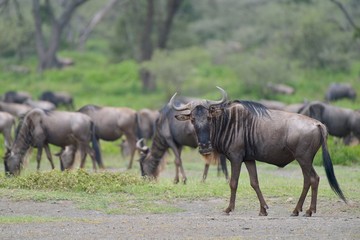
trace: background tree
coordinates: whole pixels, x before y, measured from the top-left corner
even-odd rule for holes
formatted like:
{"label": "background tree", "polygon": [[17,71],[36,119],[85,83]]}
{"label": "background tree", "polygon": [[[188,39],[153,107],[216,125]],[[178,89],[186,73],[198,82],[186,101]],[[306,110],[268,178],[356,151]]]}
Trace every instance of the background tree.
{"label": "background tree", "polygon": [[[57,58],[61,36],[64,29],[69,22],[75,10],[81,5],[88,0],[81,0],[63,1],[62,5],[63,9],[58,17],[55,16],[54,10],[49,0],[45,0],[44,4],[40,4],[39,0],[33,0],[33,14],[35,26],[35,34],[36,48],[39,61],[38,70],[41,71],[51,68],[59,68],[63,67],[64,63]],[[51,32],[50,36],[47,41],[43,30],[43,26],[45,23],[51,25]]]}
{"label": "background tree", "polygon": [[[122,40],[113,43],[112,47],[122,59],[133,58],[139,62],[150,61],[153,55],[154,49],[163,49],[167,48],[167,45],[172,28],[174,19],[183,1],[182,0],[156,1],[150,0],[145,1],[131,1],[125,6],[120,19],[118,23],[117,36],[122,37]],[[145,68],[140,68],[140,76],[143,87],[143,91],[152,91],[156,88],[155,79],[151,72]]]}

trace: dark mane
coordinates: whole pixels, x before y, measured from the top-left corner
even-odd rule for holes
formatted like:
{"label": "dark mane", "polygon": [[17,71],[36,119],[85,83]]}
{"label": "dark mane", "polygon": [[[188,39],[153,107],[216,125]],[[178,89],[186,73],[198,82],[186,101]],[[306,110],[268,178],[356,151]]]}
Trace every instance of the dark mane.
{"label": "dark mane", "polygon": [[243,105],[246,109],[247,110],[251,113],[259,117],[263,117],[263,116],[267,117],[271,117],[269,115],[268,108],[262,104],[261,103],[245,100],[234,100],[233,103],[237,103]]}
{"label": "dark mane", "polygon": [[28,118],[25,116],[20,118],[19,117],[19,122],[17,127],[16,127],[14,143],[20,144],[21,143],[23,148],[22,149],[22,150],[24,153],[31,147],[33,139],[33,135],[34,125],[32,121]]}

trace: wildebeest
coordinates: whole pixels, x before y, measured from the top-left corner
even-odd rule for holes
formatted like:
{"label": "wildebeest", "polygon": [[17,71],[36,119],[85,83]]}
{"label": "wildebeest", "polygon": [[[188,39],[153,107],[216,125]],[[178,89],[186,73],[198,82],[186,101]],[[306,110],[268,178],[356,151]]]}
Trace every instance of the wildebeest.
{"label": "wildebeest", "polygon": [[23,103],[33,108],[39,108],[47,111],[51,111],[56,109],[56,106],[52,103],[48,101],[38,100],[39,101],[28,99]]}
{"label": "wildebeest", "polygon": [[277,110],[283,110],[286,106],[286,104],[282,102],[273,100],[260,99],[262,100],[256,101],[270,109]]}
{"label": "wildebeest", "polygon": [[308,104],[300,113],[302,114],[318,120],[324,124],[325,124],[330,135],[341,138],[345,138],[350,136],[351,133],[360,140],[360,113],[351,109],[342,108],[324,103],[316,101]]}
{"label": "wildebeest", "polygon": [[52,103],[57,107],[61,106],[65,106],[67,110],[73,110],[74,108],[74,102],[73,98],[69,93],[65,92],[58,92],[48,91],[44,91],[39,98],[39,100],[48,101]]}
{"label": "wildebeest", "polygon": [[32,98],[32,95],[31,97],[30,93],[22,91],[7,91],[3,96],[3,101],[9,103],[17,103],[21,104],[25,102],[27,100]]}
{"label": "wildebeest", "polygon": [[11,135],[12,130],[15,126],[15,117],[9,113],[5,112],[0,112],[0,132],[3,134],[5,142],[5,146],[6,148],[10,148],[13,142],[12,133]]}
{"label": "wildebeest", "polygon": [[[15,140],[11,148],[7,150],[4,158],[5,170],[6,174],[16,175],[20,174],[21,169],[24,157],[28,151],[33,147],[38,148],[37,159],[37,168],[39,171],[40,165],[41,154],[44,147],[52,168],[54,168],[51,153],[48,145],[51,144],[64,148],[69,145],[75,146],[81,151],[82,167],[84,164],[86,153],[92,157],[94,171],[96,168],[96,162],[99,162],[95,157],[95,152],[99,150],[95,136],[95,126],[89,117],[85,114],[73,112],[51,111],[46,111],[36,108],[28,113],[19,123]],[[93,149],[88,145],[91,140],[93,144]]]}
{"label": "wildebeest", "polygon": [[306,212],[305,216],[310,216],[316,212],[317,195],[319,182],[319,177],[312,165],[315,154],[322,146],[323,160],[325,170],[330,186],[339,197],[346,202],[345,198],[335,177],[332,163],[327,147],[327,131],[325,125],[318,121],[303,115],[283,111],[271,110],[257,103],[237,100],[228,102],[226,92],[220,88],[223,95],[221,101],[214,101],[206,100],[202,102],[192,102],[178,106],[174,105],[175,94],[170,101],[171,106],[178,111],[188,110],[188,113],[182,113],[176,116],[177,120],[190,122],[194,126],[199,146],[199,152],[204,155],[224,153],[231,163],[231,177],[230,184],[231,192],[230,203],[224,212],[228,213],[234,210],[236,194],[242,162],[248,163],[247,167],[251,181],[251,185],[257,193],[260,204],[260,215],[267,215],[267,205],[260,190],[257,175],[255,160],[283,167],[296,159],[302,169],[304,180],[302,193],[291,216],[297,216],[302,210],[304,201],[308,191],[311,186],[311,200],[310,207]]}
{"label": "wildebeest", "polygon": [[13,115],[13,116],[20,117],[24,116],[26,113],[32,109],[33,108],[27,105],[15,103],[10,103],[0,102],[0,111],[8,112],[9,113]]}
{"label": "wildebeest", "polygon": [[[176,111],[173,110],[170,105],[165,105],[160,111],[160,113],[155,125],[155,131],[151,147],[150,149],[142,144],[141,139],[137,143],[137,147],[140,152],[140,167],[143,176],[157,177],[159,173],[158,171],[158,167],[162,158],[168,149],[171,148],[175,156],[175,167],[176,171],[174,180],[175,184],[179,182],[179,171],[182,176],[182,182],[186,183],[187,178],[182,164],[181,153],[183,147],[188,146],[194,148],[198,147],[193,126],[188,122],[182,122],[176,121],[175,117]],[[205,180],[209,164],[212,159],[204,159],[207,160],[203,176],[203,180]],[[225,164],[226,168],[226,159],[222,159]],[[227,176],[227,170],[223,168],[225,172]]]}
{"label": "wildebeest", "polygon": [[159,111],[157,110],[153,110],[145,108],[137,111],[137,130],[136,134],[138,139],[144,138],[145,139],[150,139],[153,137],[155,129],[155,122],[159,115]]}
{"label": "wildebeest", "polygon": [[[155,122],[159,115],[159,111],[157,110],[153,110],[146,108],[145,108],[138,110],[136,113],[136,133],[137,139],[140,139],[149,140],[153,137],[155,129]],[[121,152],[124,157],[130,155],[131,151],[128,141],[124,138],[120,144]]]}
{"label": "wildebeest", "polygon": [[344,98],[348,98],[354,101],[356,98],[356,92],[352,87],[350,84],[334,83],[332,83],[329,87],[325,95],[325,100],[328,101],[333,101],[338,100]]}
{"label": "wildebeest", "polygon": [[136,148],[136,111],[132,109],[124,107],[102,107],[94,105],[86,105],[81,108],[77,111],[87,115],[91,118],[95,125],[96,133],[96,138],[106,141],[116,141],[124,135],[126,138],[129,145],[130,153],[130,159],[128,169],[132,168],[133,159],[135,154]]}
{"label": "wildebeest", "polygon": [[294,94],[295,90],[294,88],[283,84],[280,84],[268,83],[267,86],[273,93],[278,94],[290,95]]}

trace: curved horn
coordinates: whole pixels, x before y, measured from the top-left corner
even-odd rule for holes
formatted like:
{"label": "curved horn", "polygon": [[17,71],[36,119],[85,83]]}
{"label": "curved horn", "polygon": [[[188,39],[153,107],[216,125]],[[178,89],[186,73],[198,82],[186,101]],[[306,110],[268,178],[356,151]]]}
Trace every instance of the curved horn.
{"label": "curved horn", "polygon": [[136,142],[136,148],[142,151],[145,151],[149,148],[145,145],[144,144],[144,139],[142,138]]}
{"label": "curved horn", "polygon": [[174,110],[179,111],[187,110],[191,110],[191,108],[192,102],[190,102],[186,104],[180,104],[179,106],[175,106],[174,102],[175,98],[175,97],[177,94],[176,92],[172,97],[169,102],[169,104]]}
{"label": "curved horn", "polygon": [[218,101],[207,100],[206,103],[207,101],[208,106],[210,105],[214,105],[221,104],[228,100],[228,96],[225,90],[218,86],[215,87],[217,88],[221,91],[222,95],[222,99]]}

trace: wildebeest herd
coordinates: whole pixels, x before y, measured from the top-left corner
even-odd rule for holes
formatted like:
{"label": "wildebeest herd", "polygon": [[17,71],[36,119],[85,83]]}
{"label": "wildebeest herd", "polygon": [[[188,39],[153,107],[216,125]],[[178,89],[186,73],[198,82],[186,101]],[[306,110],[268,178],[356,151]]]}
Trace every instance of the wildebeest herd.
{"label": "wildebeest herd", "polygon": [[[268,207],[259,186],[255,160],[283,167],[295,160],[299,163],[304,176],[303,191],[291,215],[296,216],[301,212],[307,193],[311,187],[311,205],[304,215],[309,216],[316,212],[317,195],[319,178],[312,165],[315,154],[322,147],[323,163],[330,186],[345,203],[346,199],[336,179],[327,144],[327,134],[341,138],[360,137],[360,112],[333,106],[328,102],[343,98],[356,99],[356,93],[348,84],[332,84],[325,95],[325,102],[310,102],[288,105],[273,101],[263,100],[258,102],[237,100],[229,100],[226,91],[218,87],[222,94],[222,99],[218,101],[182,98],[173,96],[169,102],[159,111],[146,109],[136,110],[124,107],[86,105],[75,111],[73,99],[68,93],[44,92],[38,101],[32,100],[31,96],[25,92],[7,92],[0,103],[0,129],[4,136],[6,149],[4,160],[5,174],[10,175],[20,175],[26,153],[32,148],[37,148],[37,169],[39,170],[43,147],[53,169],[55,168],[49,146],[50,144],[60,147],[59,157],[61,170],[73,168],[76,152],[80,152],[80,168],[84,167],[86,155],[91,156],[94,172],[97,167],[105,170],[99,140],[114,141],[125,135],[126,140],[122,145],[130,155],[128,169],[132,167],[134,157],[137,149],[139,153],[141,175],[153,178],[158,178],[160,164],[166,152],[171,149],[175,157],[175,183],[180,182],[180,173],[184,184],[187,180],[181,157],[181,151],[184,146],[196,148],[205,160],[203,179],[205,181],[209,165],[214,162],[219,163],[227,179],[226,158],[231,162],[231,177],[229,181],[231,191],[230,204],[224,212],[228,213],[234,210],[236,194],[241,166],[243,161],[249,173],[250,183],[257,195],[260,203],[259,215],[266,216]],[[15,119],[18,119],[14,141],[11,135],[11,130],[15,125]],[[62,104],[68,111],[56,110]],[[146,146],[145,141],[151,141],[151,147]]]}

